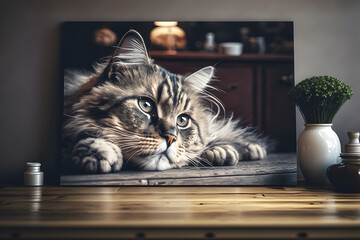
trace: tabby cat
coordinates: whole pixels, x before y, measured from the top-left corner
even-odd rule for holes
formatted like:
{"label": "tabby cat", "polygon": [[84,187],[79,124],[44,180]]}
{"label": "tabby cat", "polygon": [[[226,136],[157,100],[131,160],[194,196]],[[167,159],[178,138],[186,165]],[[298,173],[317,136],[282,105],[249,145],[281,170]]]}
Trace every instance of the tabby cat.
{"label": "tabby cat", "polygon": [[186,76],[174,74],[157,65],[149,57],[143,39],[137,31],[130,30],[122,39],[116,49],[114,54],[105,64],[98,66],[95,73],[87,75],[80,75],[73,72],[65,75],[65,116],[63,130],[64,158],[68,167],[77,169],[90,173],[102,173],[115,172],[127,168],[146,170],[163,170],[182,167],[188,165],[204,165],[211,166],[234,165],[240,160],[263,159],[267,153],[267,145],[265,140],[257,135],[249,128],[238,127],[238,121],[219,117],[210,107],[209,100],[219,105],[206,90],[214,74],[214,68],[209,66]]}

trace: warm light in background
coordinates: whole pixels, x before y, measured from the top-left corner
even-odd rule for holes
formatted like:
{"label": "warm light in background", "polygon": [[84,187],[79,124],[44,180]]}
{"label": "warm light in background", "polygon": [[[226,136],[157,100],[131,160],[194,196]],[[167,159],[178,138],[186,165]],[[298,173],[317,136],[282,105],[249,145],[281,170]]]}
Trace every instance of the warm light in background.
{"label": "warm light in background", "polygon": [[176,21],[154,21],[154,23],[157,27],[152,30],[150,34],[150,40],[153,45],[161,46],[165,48],[168,52],[169,53],[176,53],[176,49],[181,49],[185,48],[186,44],[186,36],[185,31],[178,27],[177,26],[178,22]]}
{"label": "warm light in background", "polygon": [[156,21],[153,23],[157,26],[162,27],[170,27],[177,26],[178,22],[176,21]]}

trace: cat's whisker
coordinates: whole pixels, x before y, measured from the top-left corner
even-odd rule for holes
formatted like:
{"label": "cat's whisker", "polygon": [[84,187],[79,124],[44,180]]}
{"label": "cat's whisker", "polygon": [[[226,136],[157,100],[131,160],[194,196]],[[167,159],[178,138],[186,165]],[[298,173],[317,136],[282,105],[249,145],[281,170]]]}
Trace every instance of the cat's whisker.
{"label": "cat's whisker", "polygon": [[[200,164],[204,167],[214,167],[212,163],[208,160],[207,159],[202,157],[198,157],[198,160]],[[208,166],[203,165],[202,162],[206,163],[207,165]]]}
{"label": "cat's whisker", "polygon": [[199,163],[200,165],[201,163],[197,161],[197,160],[187,156],[187,162],[188,160],[189,164],[190,162],[193,167],[198,167]]}
{"label": "cat's whisker", "polygon": [[191,159],[187,159],[187,161],[192,165],[190,166],[197,167],[198,167],[198,163],[195,161]]}
{"label": "cat's whisker", "polygon": [[75,116],[65,113],[63,113],[63,115],[71,118],[74,118]]}
{"label": "cat's whisker", "polygon": [[124,167],[125,168],[126,168],[132,157],[139,153],[139,150],[135,151],[134,152],[131,156],[130,154],[130,156],[126,161]]}
{"label": "cat's whisker", "polygon": [[[126,169],[128,164],[129,163],[132,156],[133,156],[132,154],[129,158],[125,159],[124,158],[125,162],[123,164],[123,168]],[[135,154],[135,153],[136,152],[132,153]]]}
{"label": "cat's whisker", "polygon": [[195,160],[197,159],[190,157],[188,157],[188,159],[194,166],[198,166],[198,164],[199,162]]}
{"label": "cat's whisker", "polygon": [[206,90],[205,89],[203,93],[204,95],[206,100],[212,103],[216,106],[217,110],[214,117],[216,118],[220,115],[221,109],[223,112],[225,117],[225,115],[226,111],[224,106],[220,100],[214,95],[210,92]]}

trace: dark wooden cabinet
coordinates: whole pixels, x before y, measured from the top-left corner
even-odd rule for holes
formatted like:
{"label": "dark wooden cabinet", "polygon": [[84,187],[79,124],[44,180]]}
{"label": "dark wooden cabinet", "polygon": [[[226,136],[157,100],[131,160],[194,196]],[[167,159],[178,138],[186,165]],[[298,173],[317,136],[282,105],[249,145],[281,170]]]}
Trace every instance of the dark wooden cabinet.
{"label": "dark wooden cabinet", "polygon": [[276,152],[293,152],[296,150],[295,115],[295,109],[287,97],[287,93],[293,85],[294,67],[292,56],[260,54],[244,54],[236,57],[213,53],[191,52],[181,52],[174,54],[170,54],[160,51],[154,51],[149,53],[157,64],[174,73],[182,74],[194,72],[206,66],[215,66],[216,70],[214,79],[212,85],[221,91],[210,91],[222,101],[225,107],[227,115],[233,114],[235,118],[241,118],[241,125],[248,125],[256,127],[258,131],[263,133],[273,139],[277,141]]}
{"label": "dark wooden cabinet", "polygon": [[273,136],[278,142],[277,150],[281,152],[290,151],[296,151],[296,137],[295,114],[295,108],[292,102],[287,97],[287,93],[294,83],[294,78],[293,65],[287,64],[268,64],[263,68],[264,76],[263,84],[264,86],[263,117],[264,121],[262,125],[265,133],[270,136]]}

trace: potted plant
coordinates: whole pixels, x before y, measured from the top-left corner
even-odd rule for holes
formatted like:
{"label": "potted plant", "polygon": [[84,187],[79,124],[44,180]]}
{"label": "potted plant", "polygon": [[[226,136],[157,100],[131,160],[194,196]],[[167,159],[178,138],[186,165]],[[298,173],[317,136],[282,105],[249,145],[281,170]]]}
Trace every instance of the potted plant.
{"label": "potted plant", "polygon": [[338,137],[332,129],[332,122],[336,114],[340,108],[353,94],[350,87],[338,79],[330,76],[315,76],[302,81],[289,91],[289,97],[297,106],[305,121],[305,130],[299,136],[297,144],[297,149],[298,161],[302,172],[307,183],[311,185],[320,185],[329,184],[326,174],[326,169],[331,165],[337,163],[338,158],[341,151],[341,145]]}

